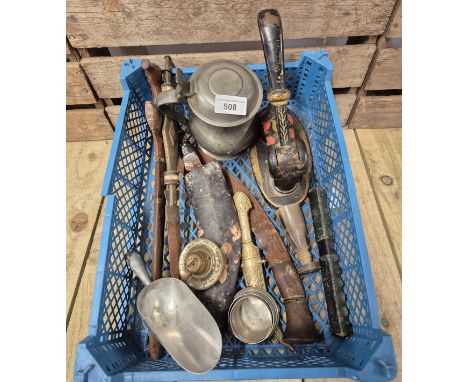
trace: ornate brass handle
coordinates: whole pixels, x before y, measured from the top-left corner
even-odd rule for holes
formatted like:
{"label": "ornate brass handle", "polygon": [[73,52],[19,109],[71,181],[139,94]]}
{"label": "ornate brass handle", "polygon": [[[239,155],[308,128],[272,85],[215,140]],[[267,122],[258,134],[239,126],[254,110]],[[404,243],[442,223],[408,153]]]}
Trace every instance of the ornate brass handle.
{"label": "ornate brass handle", "polygon": [[253,244],[251,234],[250,224],[248,214],[248,212],[252,207],[250,200],[243,192],[236,192],[233,198],[237,210],[242,236],[242,259],[241,266],[244,276],[246,286],[251,287],[258,287],[266,290],[265,280],[264,279],[262,265],[265,261],[261,259],[259,249]]}
{"label": "ornate brass handle", "polygon": [[[235,206],[237,210],[239,222],[241,228],[242,240],[242,259],[241,266],[245,281],[246,287],[256,287],[261,288],[267,291],[263,271],[262,264],[266,261],[261,259],[259,249],[252,243],[251,231],[248,213],[252,206],[252,205],[248,197],[242,192],[236,192],[233,197]],[[274,331],[274,337],[281,343],[293,351],[295,351],[291,344],[286,344],[283,340],[283,334],[278,325]]]}

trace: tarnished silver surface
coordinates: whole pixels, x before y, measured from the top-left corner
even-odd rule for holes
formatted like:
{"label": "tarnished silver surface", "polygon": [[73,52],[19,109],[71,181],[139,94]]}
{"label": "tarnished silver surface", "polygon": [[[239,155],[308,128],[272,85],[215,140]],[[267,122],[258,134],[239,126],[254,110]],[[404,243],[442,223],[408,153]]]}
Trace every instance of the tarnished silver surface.
{"label": "tarnished silver surface", "polygon": [[[257,76],[251,70],[236,62],[227,60],[216,60],[200,66],[190,79],[191,94],[187,99],[193,113],[190,120],[191,132],[201,147],[211,156],[218,159],[230,159],[248,147],[256,137],[256,114],[262,104],[263,92],[261,83]],[[215,113],[215,95],[221,95],[245,97],[247,101],[246,115],[236,115]]]}
{"label": "tarnished silver surface", "polygon": [[211,125],[202,120],[196,115],[193,112],[190,119],[190,127],[193,136],[202,149],[210,156],[218,160],[226,160],[235,158],[242,151],[249,147],[254,140],[257,134],[257,118],[255,115],[250,119],[242,124],[228,127],[221,127]]}
{"label": "tarnished silver surface", "polygon": [[[203,121],[216,127],[227,127],[238,126],[248,121],[253,118],[260,107],[263,96],[263,89],[260,81],[253,71],[242,65],[236,62],[227,60],[215,60],[200,66],[190,78],[191,88],[194,94],[188,97],[188,102],[193,112]],[[215,113],[215,95],[227,95],[247,98],[247,111],[245,116]]]}
{"label": "tarnished silver surface", "polygon": [[250,344],[254,344],[259,343],[269,338],[272,334],[279,321],[279,309],[276,303],[269,293],[259,288],[249,287],[243,289],[237,293],[230,308],[229,315],[229,324],[234,335],[243,342]]}
{"label": "tarnished silver surface", "polygon": [[143,276],[143,281],[146,285],[137,297],[137,309],[146,327],[153,333],[164,348],[181,367],[189,372],[196,374],[206,373],[215,367],[221,355],[222,345],[221,334],[215,320],[184,282],[174,278],[162,278],[148,284],[142,272],[146,273],[145,266],[139,255],[132,251],[127,257],[129,266],[138,277]]}

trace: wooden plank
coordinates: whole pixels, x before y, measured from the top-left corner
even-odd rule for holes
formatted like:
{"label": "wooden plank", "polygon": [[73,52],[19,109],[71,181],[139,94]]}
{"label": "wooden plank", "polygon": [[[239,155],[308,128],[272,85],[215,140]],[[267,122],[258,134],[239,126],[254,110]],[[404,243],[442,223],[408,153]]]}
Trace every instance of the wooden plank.
{"label": "wooden plank", "polygon": [[105,140],[113,138],[113,131],[110,123],[104,113],[104,109],[77,109],[75,110],[67,110],[66,115],[67,129],[66,138],[68,142],[81,141]]}
{"label": "wooden plank", "polygon": [[377,53],[377,58],[371,72],[365,87],[365,90],[402,89],[402,47],[398,48],[386,48]]}
{"label": "wooden plank", "polygon": [[[73,382],[73,371],[75,360],[76,350],[78,343],[88,335],[88,327],[93,297],[98,258],[99,256],[100,242],[104,212],[104,206],[101,213],[98,217],[96,233],[91,239],[91,247],[89,256],[84,267],[83,275],[78,289],[76,299],[66,333],[66,382]],[[67,295],[68,293],[68,284],[67,286]]]}
{"label": "wooden plank", "polygon": [[120,105],[115,105],[113,106],[109,106],[105,108],[106,113],[114,127],[115,128],[117,127],[117,123],[118,117],[120,110]]}
{"label": "wooden plank", "polygon": [[86,80],[85,75],[83,71],[78,62],[66,62],[66,105],[89,104],[94,104],[96,100],[89,85]]}
{"label": "wooden plank", "polygon": [[70,59],[70,57],[71,53],[67,42],[66,45],[66,58],[67,62],[70,61],[74,61]]}
{"label": "wooden plank", "polygon": [[351,121],[350,126],[352,129],[363,128],[401,128],[402,120],[402,96],[366,96],[361,98],[355,113]]}
{"label": "wooden plank", "polygon": [[396,0],[361,0],[341,2],[293,0],[286,2],[278,0],[230,1],[197,0],[164,2],[123,0],[116,1],[98,0],[67,0],[67,36],[72,46],[79,48],[133,46],[183,44],[208,43],[236,41],[259,41],[257,21],[257,14],[261,9],[276,8],[281,13],[285,39],[378,35],[383,33]]}
{"label": "wooden plank", "polygon": [[400,2],[396,11],[393,19],[391,23],[390,27],[386,36],[388,38],[401,38],[402,36],[402,9],[401,2]]}
{"label": "wooden plank", "polygon": [[74,293],[75,287],[79,278],[83,261],[85,257],[91,237],[93,227],[101,201],[100,193],[111,146],[111,141],[99,141],[95,142],[79,142],[67,143],[67,206],[66,211],[67,219],[66,223],[67,245],[67,280],[66,305],[68,314]]}
{"label": "wooden plank", "polygon": [[[293,48],[285,50],[285,61],[297,61],[304,50],[317,50],[321,48],[327,50],[334,67],[332,86],[336,88],[357,87],[361,86],[376,48],[374,44],[361,44],[357,45],[313,47],[315,48]],[[120,70],[123,62],[130,58],[147,58],[156,63],[163,64],[164,55],[147,55],[143,56],[98,57],[84,58],[80,62],[98,96],[102,98],[117,98],[122,97],[122,91],[120,83]],[[197,66],[216,59],[225,59],[234,60],[243,64],[264,63],[263,50],[249,50],[248,51],[203,53],[195,53],[175,54],[171,55],[176,65],[181,68]]]}
{"label": "wooden plank", "polygon": [[336,102],[342,126],[345,126],[351,110],[355,102],[356,98],[356,94],[336,94],[335,97]]}
{"label": "wooden plank", "polygon": [[401,324],[401,304],[402,292],[401,279],[392,252],[389,240],[385,230],[383,220],[378,208],[372,188],[355,135],[355,131],[345,129],[344,133],[354,178],[360,212],[362,220],[373,277],[382,325],[382,329],[392,335],[399,371],[397,381],[401,380],[402,329]]}
{"label": "wooden plank", "polygon": [[376,198],[390,241],[394,255],[396,259],[398,268],[401,275],[402,255],[401,247],[402,229],[402,196],[401,192],[402,156],[402,129],[364,129],[356,130],[358,141],[362,151],[363,157]]}
{"label": "wooden plank", "polygon": [[[340,117],[341,122],[343,126],[345,125],[348,117],[356,98],[356,94],[336,94],[335,97],[336,102]],[[115,129],[117,121],[120,109],[120,105],[110,106],[105,108],[105,110]]]}

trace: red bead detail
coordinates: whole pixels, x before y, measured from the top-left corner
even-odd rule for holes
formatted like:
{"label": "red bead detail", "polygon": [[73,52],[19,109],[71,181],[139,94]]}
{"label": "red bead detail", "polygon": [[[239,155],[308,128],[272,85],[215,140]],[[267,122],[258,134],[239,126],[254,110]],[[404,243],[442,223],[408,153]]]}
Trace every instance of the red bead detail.
{"label": "red bead detail", "polygon": [[295,135],[294,130],[293,128],[289,128],[289,134],[291,139],[295,139]]}
{"label": "red bead detail", "polygon": [[266,142],[268,146],[274,145],[275,144],[275,140],[273,136],[267,136],[266,138]]}
{"label": "red bead detail", "polygon": [[263,129],[265,133],[269,132],[267,131],[270,130],[271,126],[271,122],[269,121],[265,122],[263,125]]}
{"label": "red bead detail", "polygon": [[293,120],[292,115],[288,113],[287,116],[288,121],[291,126],[293,124]]}

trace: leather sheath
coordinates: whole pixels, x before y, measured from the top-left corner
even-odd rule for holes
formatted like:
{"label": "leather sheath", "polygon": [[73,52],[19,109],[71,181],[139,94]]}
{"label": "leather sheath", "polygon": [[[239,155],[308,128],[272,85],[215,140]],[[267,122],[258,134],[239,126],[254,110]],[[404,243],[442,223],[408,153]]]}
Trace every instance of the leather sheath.
{"label": "leather sheath", "polygon": [[216,320],[221,330],[225,329],[227,322],[228,311],[234,297],[238,284],[238,278],[241,256],[241,232],[232,197],[228,190],[220,165],[216,162],[211,162],[190,172],[185,175],[186,188],[196,219],[199,237],[208,239],[216,243],[225,257],[226,267],[217,283],[208,289],[195,293]]}
{"label": "leather sheath", "polygon": [[[251,228],[255,236],[258,246],[264,251],[265,257],[271,268],[277,285],[283,300],[286,312],[287,327],[283,338],[284,342],[291,344],[302,344],[314,342],[322,340],[322,336],[315,327],[313,322],[313,318],[308,308],[304,290],[301,280],[280,236],[270,219],[256,199],[246,187],[233,175],[224,169],[222,170],[233,194],[238,191],[245,193],[249,198],[252,204],[252,208],[249,214],[251,224]],[[214,160],[200,150],[197,153],[204,163],[208,163]]]}

